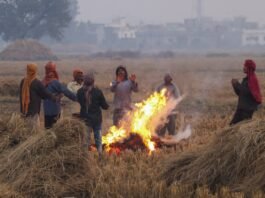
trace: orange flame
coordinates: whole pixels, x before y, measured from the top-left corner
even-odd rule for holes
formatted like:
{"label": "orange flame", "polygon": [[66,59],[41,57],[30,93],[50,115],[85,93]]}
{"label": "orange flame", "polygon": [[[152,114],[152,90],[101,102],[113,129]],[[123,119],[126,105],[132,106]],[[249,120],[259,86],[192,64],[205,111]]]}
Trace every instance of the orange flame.
{"label": "orange flame", "polygon": [[121,121],[121,125],[120,129],[115,126],[110,127],[109,132],[102,138],[102,142],[106,145],[106,150],[109,151],[110,149],[110,145],[113,143],[122,141],[129,136],[130,133],[134,133],[139,135],[142,139],[145,145],[148,149],[151,152],[155,150],[155,143],[151,140],[152,136],[151,127],[152,129],[152,119],[167,105],[167,100],[165,94],[166,90],[164,89],[160,92],[154,92],[149,98],[144,101],[140,103],[135,104],[135,109],[127,114],[125,119]]}

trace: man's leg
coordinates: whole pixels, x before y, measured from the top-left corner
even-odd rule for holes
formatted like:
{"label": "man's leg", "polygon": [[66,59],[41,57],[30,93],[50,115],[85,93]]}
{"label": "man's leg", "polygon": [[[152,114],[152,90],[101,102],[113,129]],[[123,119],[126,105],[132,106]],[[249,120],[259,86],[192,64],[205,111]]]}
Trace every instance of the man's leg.
{"label": "man's leg", "polygon": [[117,126],[118,127],[120,123],[120,122],[122,119],[125,113],[124,112],[122,109],[115,109],[113,115],[113,125]]}
{"label": "man's leg", "polygon": [[97,126],[96,125],[93,129],[95,142],[96,144],[97,149],[99,154],[102,154],[102,138],[101,129],[101,125]]}
{"label": "man's leg", "polygon": [[243,115],[243,111],[239,109],[237,109],[234,115],[232,121],[231,119],[230,125],[233,125],[243,120],[242,113]]}
{"label": "man's leg", "polygon": [[252,118],[254,111],[251,111],[247,110],[249,111],[244,110],[243,112],[242,110],[242,118],[243,120],[247,120],[252,119]]}
{"label": "man's leg", "polygon": [[165,136],[167,126],[167,122],[164,126],[160,126],[157,130],[157,135],[163,137]]}
{"label": "man's leg", "polygon": [[168,118],[169,122],[168,120],[167,127],[169,135],[174,135],[172,136],[176,135],[176,115],[170,115]]}
{"label": "man's leg", "polygon": [[87,135],[85,143],[84,141],[84,146],[88,148],[90,148],[91,142],[91,134],[93,129],[89,126],[87,126]]}

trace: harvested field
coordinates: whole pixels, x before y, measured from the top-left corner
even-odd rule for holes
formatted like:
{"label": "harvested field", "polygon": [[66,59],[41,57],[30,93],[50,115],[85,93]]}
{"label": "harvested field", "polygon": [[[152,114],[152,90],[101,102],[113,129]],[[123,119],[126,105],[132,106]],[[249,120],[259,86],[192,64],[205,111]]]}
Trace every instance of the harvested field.
{"label": "harvested field", "polygon": [[[1,72],[0,93],[0,109],[2,113],[0,117],[0,146],[4,145],[5,151],[0,153],[0,194],[6,197],[35,197],[39,195],[50,197],[62,196],[89,197],[187,197],[194,196],[193,182],[198,182],[198,187],[194,197],[205,198],[214,198],[218,196],[211,193],[220,188],[219,197],[242,198],[246,192],[253,192],[255,198],[264,198],[264,168],[263,133],[265,109],[261,107],[254,115],[253,121],[231,128],[227,127],[236,107],[237,99],[230,85],[231,78],[243,79],[242,66],[244,59],[250,57],[238,56],[220,57],[185,56],[173,58],[158,58],[154,59],[148,58],[124,59],[115,60],[111,59],[92,59],[84,57],[77,59],[64,59],[56,62],[61,81],[66,83],[72,80],[72,70],[79,67],[85,71],[94,70],[97,86],[102,89],[111,108],[103,113],[103,123],[102,132],[106,133],[112,124],[112,105],[113,95],[109,89],[109,84],[113,79],[116,66],[122,64],[127,66],[129,73],[135,73],[140,87],[139,93],[133,94],[133,102],[139,102],[146,98],[162,80],[165,73],[169,71],[182,92],[188,95],[179,106],[179,114],[177,118],[178,128],[184,117],[191,124],[193,133],[190,139],[177,145],[176,150],[169,148],[158,150],[150,156],[145,152],[139,151],[126,151],[117,156],[106,154],[99,160],[96,152],[88,152],[88,169],[83,169],[79,138],[68,136],[73,131],[79,131],[82,127],[79,122],[69,120],[72,114],[78,111],[78,105],[64,99],[63,120],[53,129],[49,131],[31,132],[26,123],[21,124],[19,118],[15,116],[15,121],[10,121],[12,113],[19,111],[17,88],[21,79],[24,78],[26,61],[0,61]],[[257,74],[260,80],[263,94],[265,96],[265,75],[263,66],[265,62],[264,57],[252,57],[256,60],[258,69]],[[189,182],[184,182],[182,174],[190,173],[196,176],[196,169],[190,169],[190,164],[199,159],[199,166],[205,178],[199,177],[190,178]],[[219,175],[204,171],[207,165],[213,172],[218,169],[223,176],[218,182],[212,181]],[[36,61],[39,66],[39,79],[43,79],[45,61]],[[14,136],[21,137],[19,143],[13,147],[9,147],[9,139]],[[169,177],[162,177],[166,179],[171,178],[172,185],[168,186],[166,180],[161,178],[162,173],[169,172],[169,167],[172,172]],[[41,122],[43,126],[43,113],[41,113]],[[208,182],[205,175],[211,175]],[[65,175],[62,170],[65,165],[66,169]],[[205,154],[203,160],[199,154]],[[207,184],[217,183],[212,187]],[[168,162],[176,162],[174,166]],[[66,182],[62,182],[62,178],[66,178]],[[74,181],[70,179],[69,174],[73,177]],[[78,156],[72,157],[77,152]],[[212,169],[215,164],[216,169]],[[61,142],[57,142],[60,138]],[[26,160],[18,160],[22,158]]]}

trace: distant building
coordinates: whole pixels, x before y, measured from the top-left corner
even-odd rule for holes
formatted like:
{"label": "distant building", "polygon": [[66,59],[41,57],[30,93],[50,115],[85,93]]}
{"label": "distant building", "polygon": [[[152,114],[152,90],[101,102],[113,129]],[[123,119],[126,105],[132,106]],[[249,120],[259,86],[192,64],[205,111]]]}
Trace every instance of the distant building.
{"label": "distant building", "polygon": [[264,46],[265,44],[265,29],[255,29],[251,30],[247,30],[243,31],[242,38],[242,46]]}

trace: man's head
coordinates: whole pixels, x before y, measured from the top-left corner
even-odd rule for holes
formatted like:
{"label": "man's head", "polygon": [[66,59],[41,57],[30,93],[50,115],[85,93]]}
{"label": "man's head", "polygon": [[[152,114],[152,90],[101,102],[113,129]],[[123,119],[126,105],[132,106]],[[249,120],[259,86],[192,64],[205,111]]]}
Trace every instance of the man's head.
{"label": "man's head", "polygon": [[74,81],[75,81],[79,84],[82,84],[84,78],[83,74],[84,73],[80,70],[77,69],[73,71],[73,75]]}
{"label": "man's head", "polygon": [[243,72],[247,74],[251,72],[254,72],[256,69],[256,65],[254,61],[250,59],[246,59],[248,60],[245,60],[243,71]]}
{"label": "man's head", "polygon": [[33,63],[29,63],[31,64],[27,64],[27,76],[30,77],[36,76],[37,72],[37,65]]}
{"label": "man's head", "polygon": [[165,84],[169,84],[172,83],[172,78],[170,74],[168,73],[166,74],[165,74],[164,78],[164,82]]}
{"label": "man's head", "polygon": [[94,74],[92,72],[88,72],[85,76],[84,74],[84,85],[88,87],[89,86],[90,86],[94,85],[95,77],[94,79]]}
{"label": "man's head", "polygon": [[126,68],[123,66],[119,66],[116,70],[116,77],[122,81],[123,81],[128,79],[128,74]]}
{"label": "man's head", "polygon": [[50,78],[54,78],[59,79],[58,74],[56,70],[56,64],[50,61],[45,65],[45,72],[47,77]]}

